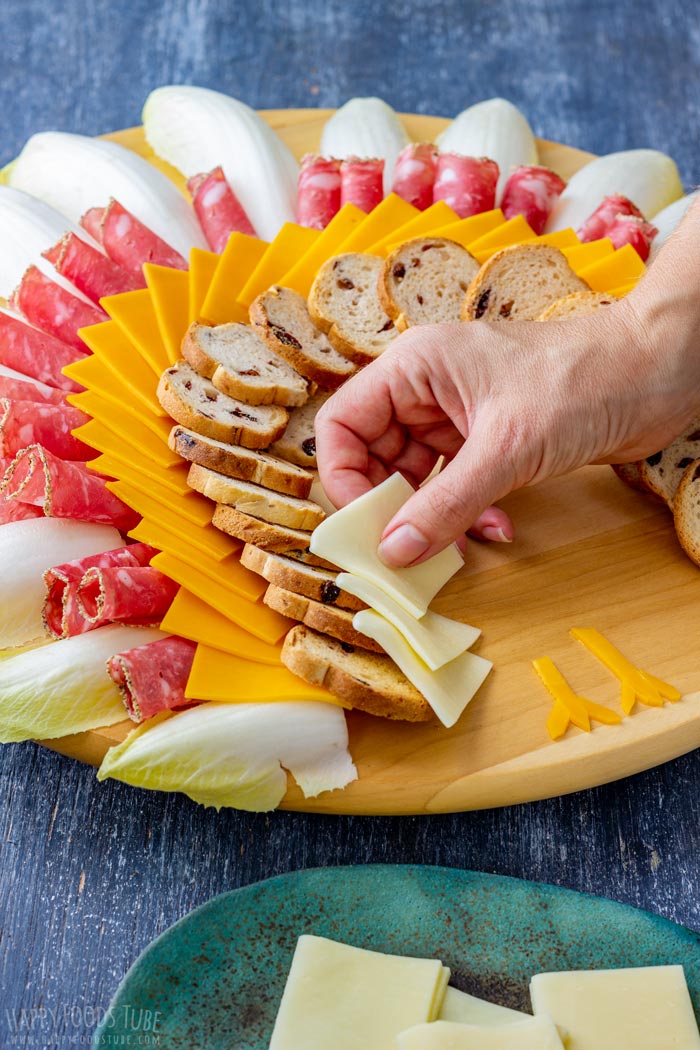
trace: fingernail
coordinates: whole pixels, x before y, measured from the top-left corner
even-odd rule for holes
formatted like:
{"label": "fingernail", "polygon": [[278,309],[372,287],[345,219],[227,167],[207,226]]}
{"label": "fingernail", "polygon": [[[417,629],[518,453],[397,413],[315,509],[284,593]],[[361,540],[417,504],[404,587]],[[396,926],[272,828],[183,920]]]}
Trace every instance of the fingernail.
{"label": "fingernail", "polygon": [[378,550],[380,558],[389,565],[397,567],[409,565],[426,552],[429,546],[429,541],[416,527],[410,524],[403,524],[390,533],[380,544]]}
{"label": "fingernail", "polygon": [[509,543],[513,541],[504,533],[503,528],[492,526],[487,526],[483,528],[481,533],[484,539],[495,542],[504,543]]}

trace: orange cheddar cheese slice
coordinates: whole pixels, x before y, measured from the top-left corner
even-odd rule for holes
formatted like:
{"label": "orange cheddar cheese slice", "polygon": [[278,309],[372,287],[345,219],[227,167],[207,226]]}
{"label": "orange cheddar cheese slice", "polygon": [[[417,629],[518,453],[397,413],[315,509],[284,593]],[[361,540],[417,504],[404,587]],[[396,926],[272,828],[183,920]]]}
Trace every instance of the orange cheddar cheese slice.
{"label": "orange cheddar cheese slice", "polygon": [[232,580],[234,593],[240,593],[241,586],[245,586],[246,591],[243,596],[252,601],[258,601],[265,589],[264,581],[258,583],[247,576],[243,576],[235,568],[229,571],[235,563],[239,563],[240,548],[233,548],[224,558],[215,558],[194,547],[188,537],[143,519],[130,534],[133,538],[142,540],[208,576],[213,582],[227,585]]}
{"label": "orange cheddar cheese slice", "polygon": [[112,319],[117,323],[158,377],[171,363],[161,336],[155,311],[152,301],[150,290],[147,288],[102,298],[99,303]]}
{"label": "orange cheddar cheese slice", "polygon": [[338,254],[349,252],[366,252],[377,241],[386,237],[420,214],[420,210],[393,193],[390,193],[354,229],[347,238],[338,248]]}
{"label": "orange cheddar cheese slice", "polygon": [[231,235],[221,256],[203,303],[201,310],[203,319],[212,324],[220,324],[235,321],[247,321],[247,311],[236,300],[248,277],[258,264],[268,247],[268,242],[237,232]]}
{"label": "orange cheddar cheese slice", "polygon": [[575,246],[562,248],[563,253],[566,257],[571,267],[578,273],[585,267],[613,254],[615,250],[613,245],[609,238],[603,238],[595,241],[583,243]]}
{"label": "orange cheddar cheese slice", "polygon": [[202,320],[202,306],[214,276],[220,257],[217,253],[197,248],[192,248],[189,257],[189,292],[188,299],[189,303],[188,318],[189,323]]}
{"label": "orange cheddar cheese slice", "polygon": [[79,382],[88,390],[120,408],[131,399],[131,391],[104,364],[97,355],[93,354],[65,367],[62,373]]}
{"label": "orange cheddar cheese slice", "polygon": [[505,224],[506,220],[501,209],[498,208],[462,219],[431,231],[431,235],[443,237],[453,240],[467,248],[478,239]]}
{"label": "orange cheddar cheese slice", "polygon": [[161,625],[161,630],[181,636],[191,641],[203,644],[226,653],[260,663],[276,666],[280,666],[281,644],[271,644],[258,639],[248,631],[234,623],[183,587],[180,587]]}
{"label": "orange cheddar cheese slice", "polygon": [[517,215],[471,243],[468,249],[478,262],[482,264],[498,251],[511,246],[535,240],[537,236],[522,215]]}
{"label": "orange cheddar cheese slice", "polygon": [[[181,465],[181,460],[161,440],[145,428],[135,436],[135,441],[125,439],[100,420],[94,418],[71,433],[98,452],[124,459],[125,457],[149,460],[163,468],[173,468]],[[137,427],[137,420],[127,416],[129,430]]]}
{"label": "orange cheddar cheese slice", "polygon": [[[156,397],[157,380],[151,368],[114,320],[97,325],[88,327],[80,330],[80,335],[92,351],[95,360],[99,360],[139,403],[156,415],[163,417],[167,415],[160,405]],[[79,361],[68,367],[74,369],[93,360],[89,358],[84,361]],[[65,373],[81,382],[79,374]]]}
{"label": "orange cheddar cheese slice", "polygon": [[634,280],[611,290],[610,294],[618,298],[624,297],[636,287],[638,283],[638,280]]}
{"label": "orange cheddar cheese slice", "polygon": [[641,277],[645,270],[645,266],[639,255],[631,245],[627,244],[610,255],[597,262],[578,271],[580,277],[595,291],[603,292]]}
{"label": "orange cheddar cheese slice", "polygon": [[[165,459],[158,460],[167,466],[178,461],[178,457],[167,448],[168,437],[172,426],[172,420],[140,412],[137,407],[128,402],[123,405],[118,405],[103,398],[91,390],[77,394],[68,395],[68,400],[75,406],[101,422],[124,440],[129,445],[139,447],[141,441],[147,442],[147,433],[151,434],[163,444],[170,455]],[[144,447],[152,448],[152,442]]]}
{"label": "orange cheddar cheese slice", "polygon": [[307,297],[318,270],[327,260],[337,254],[342,244],[349,236],[356,226],[366,217],[366,213],[351,203],[348,203],[337,213],[302,257],[298,259],[288,272],[275,283],[294,290]]}
{"label": "orange cheddar cheese slice", "polygon": [[185,693],[186,698],[230,703],[292,701],[323,701],[342,707],[347,706],[323,688],[307,683],[293,674],[285,666],[274,667],[261,664],[200,644],[197,648]]}
{"label": "orange cheddar cheese slice", "polygon": [[[162,505],[168,510],[174,513],[183,520],[200,527],[204,527],[210,524],[215,507],[214,503],[198,493],[191,490],[185,494],[179,495],[158,485],[154,485],[150,479],[138,471],[134,471],[131,477],[124,480],[130,489],[142,493],[148,497],[154,502]],[[122,484],[122,478],[115,482],[107,485]]]}
{"label": "orange cheddar cheese slice", "polygon": [[142,267],[151,296],[158,326],[168,357],[169,364],[174,364],[180,357],[180,348],[189,323],[189,275],[187,271],[147,263]]}
{"label": "orange cheddar cheese slice", "polygon": [[191,548],[190,558],[201,558],[205,565],[208,559],[214,562],[220,562],[241,549],[241,542],[226,535],[211,525],[200,527],[180,519],[174,511],[168,509],[127,484],[122,483],[116,493],[143,517],[129,535],[164,551],[180,556],[182,544]]}
{"label": "orange cheddar cheese slice", "polygon": [[560,249],[575,247],[581,243],[575,231],[572,228],[569,228],[542,235],[537,237],[534,243],[549,245]]}
{"label": "orange cheddar cheese slice", "polygon": [[318,230],[287,222],[282,227],[276,237],[271,243],[239,293],[237,299],[248,308],[255,298],[277,282],[314,244],[322,233]]}
{"label": "orange cheddar cheese slice", "polygon": [[129,456],[128,450],[122,457],[103,453],[87,464],[90,468],[114,479],[127,482],[141,488],[148,486],[146,491],[151,492],[155,484],[175,495],[186,496],[192,491],[187,484],[187,467],[183,465],[182,470],[177,467],[163,468],[144,457]]}
{"label": "orange cheddar cheese slice", "polygon": [[459,217],[455,211],[443,201],[437,201],[404,224],[378,240],[367,249],[366,253],[387,256],[394,246],[405,242],[416,237],[434,235],[435,230],[458,221]]}
{"label": "orange cheddar cheese slice", "polygon": [[[204,574],[214,589],[224,590],[249,603],[256,604],[264,593],[267,586],[266,581],[240,564],[239,552],[230,555],[218,562],[201,558],[201,554],[196,560],[191,557],[185,559],[167,550],[161,552],[162,556],[170,562],[181,575],[188,573],[199,578]],[[208,601],[207,597],[201,600]]]}

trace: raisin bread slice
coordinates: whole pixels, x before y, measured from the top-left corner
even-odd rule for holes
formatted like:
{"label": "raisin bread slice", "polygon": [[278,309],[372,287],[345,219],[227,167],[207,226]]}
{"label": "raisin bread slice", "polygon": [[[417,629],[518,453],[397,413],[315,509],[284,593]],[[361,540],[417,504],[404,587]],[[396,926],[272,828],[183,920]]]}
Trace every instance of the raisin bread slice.
{"label": "raisin bread slice", "polygon": [[317,464],[314,423],[317,413],[330,396],[330,391],[317,391],[305,405],[291,411],[287,425],[283,433],[269,449],[272,453],[290,462],[304,467],[315,468]]}
{"label": "raisin bread slice", "polygon": [[337,573],[302,563],[289,557],[262,550],[250,544],[246,544],[241,554],[241,564],[253,571],[275,586],[329,606],[358,611],[367,607],[364,602],[338,587],[335,581]]}
{"label": "raisin bread slice", "polygon": [[376,641],[356,630],[353,626],[354,613],[348,610],[323,604],[295,593],[270,584],[267,589],[263,598],[264,604],[283,615],[301,622],[313,629],[329,635],[343,643],[375,652],[385,652]]}
{"label": "raisin bread slice", "polygon": [[640,479],[646,488],[664,500],[669,506],[673,508],[674,498],[684,472],[695,459],[700,458],[700,416],[693,419],[680,435],[669,446],[640,462]]}
{"label": "raisin bread slice", "polygon": [[329,259],[318,272],[310,291],[308,305],[312,320],[328,337],[333,346],[342,354],[359,365],[365,365],[378,357],[390,344],[398,333],[394,323],[385,310],[379,297],[378,284],[385,263],[381,257],[362,253],[347,253]]}
{"label": "raisin bread slice", "polygon": [[483,265],[470,284],[462,306],[462,320],[535,320],[553,303],[572,293],[589,291],[587,284],[577,276],[560,250],[549,245],[528,243],[505,248],[496,253]]}
{"label": "raisin bread slice", "polygon": [[619,464],[611,464],[613,470],[618,477],[626,484],[630,487],[638,491],[648,492],[646,485],[642,482],[641,475],[641,467],[640,462],[635,462]]}
{"label": "raisin bread slice", "polygon": [[304,404],[309,397],[308,382],[266,344],[249,324],[231,323],[210,327],[195,322],[189,327],[182,344],[182,356],[201,375],[212,380],[215,387],[224,393],[252,405],[273,404],[290,407]]}
{"label": "raisin bread slice", "polygon": [[310,316],[306,299],[296,291],[278,286],[274,286],[254,300],[250,307],[250,321],[266,343],[304,377],[326,388],[335,389],[356,371],[356,366],[332,346],[327,337],[314,324]]}
{"label": "raisin bread slice", "polygon": [[226,476],[201,465],[192,463],[188,473],[188,483],[191,488],[219,504],[225,504],[233,507],[242,513],[269,523],[310,531],[325,519],[325,512],[313,501],[278,493],[258,485]]}
{"label": "raisin bread slice", "polygon": [[433,719],[433,712],[425,699],[403,674],[388,656],[358,649],[316,632],[303,625],[298,625],[290,630],[285,639],[281,655],[282,662],[291,671],[306,681],[326,687],[329,691],[355,708],[376,716],[412,722],[425,722]]}
{"label": "raisin bread slice", "polygon": [[281,407],[274,405],[251,406],[221,393],[209,380],[201,376],[186,362],[180,362],[165,371],[162,375],[157,390],[157,397],[164,410],[178,423],[207,437],[253,449],[265,448],[277,439],[283,432],[287,423],[288,413]]}
{"label": "raisin bread slice", "polygon": [[679,541],[683,549],[695,564],[700,566],[700,458],[689,465],[684,472],[679,483],[673,504],[674,524]]}
{"label": "raisin bread slice", "polygon": [[383,265],[378,284],[379,297],[388,316],[394,320],[400,332],[413,325],[459,322],[465,293],[479,269],[478,263],[463,246],[446,238],[436,237],[423,237],[407,241],[390,254]]}
{"label": "raisin bread slice", "polygon": [[608,293],[603,293],[590,290],[575,292],[565,296],[548,306],[536,320],[542,321],[564,319],[568,317],[587,315],[602,307],[611,305],[617,301],[616,297]]}
{"label": "raisin bread slice", "polygon": [[218,504],[213,514],[212,524],[227,534],[263,549],[279,553],[308,551],[312,533],[264,521],[239,511],[230,505]]}

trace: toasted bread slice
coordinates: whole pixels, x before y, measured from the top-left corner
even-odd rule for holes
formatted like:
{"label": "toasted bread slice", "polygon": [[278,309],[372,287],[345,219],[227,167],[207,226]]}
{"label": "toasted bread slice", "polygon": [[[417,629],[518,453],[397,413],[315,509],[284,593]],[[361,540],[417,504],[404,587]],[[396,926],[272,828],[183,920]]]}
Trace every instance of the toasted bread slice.
{"label": "toasted bread slice", "polygon": [[700,417],[695,417],[680,435],[664,449],[640,461],[640,478],[644,486],[672,507],[683,474],[693,461],[700,457]]}
{"label": "toasted bread slice", "polygon": [[191,488],[217,503],[231,506],[243,513],[270,523],[292,528],[312,531],[326,516],[322,508],[312,501],[278,493],[258,485],[227,476],[193,462],[190,467],[187,480]]}
{"label": "toasted bread slice", "polygon": [[270,523],[241,512],[226,504],[219,504],[213,514],[212,524],[227,534],[263,549],[279,553],[290,551],[308,551],[312,533],[276,524]]}
{"label": "toasted bread slice", "polygon": [[540,321],[564,319],[569,317],[587,315],[602,307],[608,306],[618,301],[614,295],[589,290],[576,292],[569,294],[549,305],[537,319]]}
{"label": "toasted bread slice", "polygon": [[327,570],[336,574],[341,571],[339,567],[320,557],[311,553],[310,550],[297,548],[284,551],[285,557],[303,565],[315,567]]}
{"label": "toasted bread slice", "polygon": [[675,495],[673,507],[675,529],[682,548],[695,564],[700,566],[700,457],[687,467],[683,474]]}
{"label": "toasted bread slice", "polygon": [[379,296],[378,283],[384,264],[382,257],[359,253],[346,253],[329,259],[319,270],[311,288],[308,303],[310,315],[317,327],[326,333],[331,344],[342,354],[359,365],[370,363],[384,351],[398,334],[396,326],[383,307]]}
{"label": "toasted bread slice", "polygon": [[317,464],[316,455],[315,430],[314,426],[316,415],[330,395],[330,391],[317,391],[304,405],[291,411],[287,425],[282,435],[272,444],[270,452],[290,462],[303,467],[315,468]]}
{"label": "toasted bread slice", "polygon": [[378,284],[379,298],[388,316],[394,320],[399,331],[415,325],[438,323],[454,323],[459,321],[464,298],[470,283],[479,270],[479,264],[462,245],[443,237],[421,237],[406,242],[390,254],[384,263]]}
{"label": "toasted bread slice", "polygon": [[548,306],[572,293],[590,291],[585,282],[577,276],[560,250],[549,245],[526,243],[505,248],[495,254],[483,265],[470,284],[462,306],[462,321],[482,320],[533,320],[539,318]]}
{"label": "toasted bread slice", "polygon": [[359,611],[367,606],[364,602],[338,587],[335,581],[337,573],[300,562],[286,556],[266,551],[247,543],[241,554],[241,563],[275,586],[313,600],[327,606]]}
{"label": "toasted bread slice", "polygon": [[641,475],[641,464],[635,461],[630,463],[616,464],[611,465],[614,472],[622,481],[630,487],[638,491],[648,492],[646,485],[642,482]]}
{"label": "toasted bread slice", "polygon": [[353,612],[340,608],[326,605],[295,593],[270,584],[265,593],[263,600],[266,605],[281,614],[300,621],[313,629],[329,635],[346,644],[375,652],[384,652],[378,643],[369,637],[355,630],[353,626]]}

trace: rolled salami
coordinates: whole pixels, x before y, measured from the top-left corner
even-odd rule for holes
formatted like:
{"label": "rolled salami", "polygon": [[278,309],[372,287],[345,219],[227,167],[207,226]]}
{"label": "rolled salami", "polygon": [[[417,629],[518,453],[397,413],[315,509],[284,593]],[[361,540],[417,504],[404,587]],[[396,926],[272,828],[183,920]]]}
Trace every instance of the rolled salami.
{"label": "rolled salami", "polygon": [[374,208],[383,198],[383,181],[384,159],[367,159],[349,158],[341,162],[341,193],[340,206],[351,203],[367,213],[371,212]]}
{"label": "rolled salami", "polygon": [[577,231],[579,238],[582,242],[588,242],[600,239],[607,236],[610,229],[614,224],[619,215],[630,215],[644,219],[643,214],[631,200],[619,193],[606,197]]}
{"label": "rolled salami", "polygon": [[297,222],[303,226],[318,229],[324,229],[339,210],[341,203],[341,161],[312,154],[306,154],[302,159],[298,178],[297,199]]}
{"label": "rolled salami", "polygon": [[86,461],[94,456],[94,450],[72,435],[71,431],[87,423],[90,419],[83,412],[69,405],[42,404],[31,401],[0,398],[0,456],[12,458],[21,450],[30,445],[39,444],[55,455],[65,460]]}
{"label": "rolled salami", "polygon": [[211,172],[194,176],[188,180],[187,187],[192,198],[193,206],[201,227],[212,251],[222,253],[233,231],[256,237],[256,233],[243,207],[227,181],[222,168],[218,167]]}
{"label": "rolled salami", "polygon": [[65,518],[79,521],[110,524],[125,533],[135,526],[140,517],[105,487],[105,478],[92,472],[82,463],[64,461],[36,443],[29,446],[18,453],[7,469],[0,485],[0,494],[6,498],[40,507],[47,517]]}
{"label": "rolled salami", "polygon": [[547,168],[538,166],[522,166],[515,169],[507,180],[500,205],[506,219],[510,219],[517,215],[522,215],[536,234],[541,235],[556,201],[567,184],[559,175]]}
{"label": "rolled salami", "polygon": [[112,199],[105,210],[101,225],[101,242],[110,259],[132,274],[142,275],[142,267],[144,263],[151,263],[177,269],[187,269],[187,263],[181,255],[130,213],[118,202]]}
{"label": "rolled salami", "polygon": [[438,153],[437,148],[431,143],[411,143],[402,150],[397,159],[393,180],[392,191],[419,209],[424,210],[433,203],[433,189],[436,177]]}
{"label": "rolled salami", "polygon": [[96,627],[112,621],[147,626],[160,622],[170,606],[180,586],[158,570],[149,566],[139,567],[106,567],[94,566],[86,571],[78,587],[76,595],[78,605],[83,616],[90,625]]}
{"label": "rolled salami", "polygon": [[41,404],[66,405],[65,392],[40,382],[0,364],[0,398],[9,398],[15,400],[29,401]]}
{"label": "rolled salami", "polygon": [[73,233],[68,233],[52,248],[43,253],[44,257],[53,264],[56,270],[97,305],[101,297],[122,293],[144,287],[145,281],[127,271]]}
{"label": "rolled salami", "polygon": [[102,244],[102,225],[106,209],[97,207],[87,210],[80,219],[80,224],[93,238],[97,243]]}
{"label": "rolled salami", "polygon": [[[44,516],[40,508],[10,500],[6,500],[4,496],[0,495],[0,525],[6,524],[11,522],[24,520]],[[0,479],[4,474],[12,460],[0,458]]]}
{"label": "rolled salami", "polygon": [[120,689],[129,717],[135,722],[141,722],[160,712],[192,703],[185,696],[185,689],[194,658],[196,647],[194,643],[176,636],[171,636],[116,655],[107,661],[108,673]]}
{"label": "rolled salami", "polygon": [[19,286],[12,295],[10,302],[29,322],[75,349],[84,350],[86,346],[78,334],[80,328],[106,321],[108,317],[101,309],[75,296],[41,272],[36,266],[30,266],[25,273]]}
{"label": "rolled salami", "polygon": [[433,191],[433,201],[444,200],[462,219],[495,208],[495,196],[499,173],[499,168],[495,161],[485,158],[466,157],[455,153],[439,153],[436,176]]}
{"label": "rolled salami", "polygon": [[652,241],[659,231],[654,225],[641,218],[631,215],[618,215],[615,221],[608,230],[607,234],[616,249],[620,248],[628,244],[635,248],[643,262],[648,259]]}
{"label": "rolled salami", "polygon": [[64,391],[75,392],[82,390],[81,386],[62,374],[62,368],[88,355],[84,346],[79,349],[60,341],[47,333],[39,330],[8,314],[0,311],[0,364]]}

